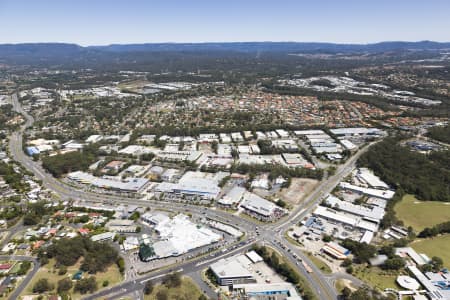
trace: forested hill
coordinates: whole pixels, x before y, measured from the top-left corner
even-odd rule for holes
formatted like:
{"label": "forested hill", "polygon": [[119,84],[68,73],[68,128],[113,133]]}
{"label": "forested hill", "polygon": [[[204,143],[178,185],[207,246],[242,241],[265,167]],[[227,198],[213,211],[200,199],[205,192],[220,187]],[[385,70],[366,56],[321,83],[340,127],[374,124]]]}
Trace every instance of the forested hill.
{"label": "forested hill", "polygon": [[429,155],[425,155],[412,151],[408,148],[399,145],[398,139],[392,138],[388,138],[374,145],[364,154],[359,158],[358,165],[368,167],[373,170],[379,176],[391,186],[398,189],[403,189],[406,193],[415,194],[420,200],[429,200],[450,202],[450,171],[448,168],[448,157],[450,157],[450,151],[443,151],[433,152]]}

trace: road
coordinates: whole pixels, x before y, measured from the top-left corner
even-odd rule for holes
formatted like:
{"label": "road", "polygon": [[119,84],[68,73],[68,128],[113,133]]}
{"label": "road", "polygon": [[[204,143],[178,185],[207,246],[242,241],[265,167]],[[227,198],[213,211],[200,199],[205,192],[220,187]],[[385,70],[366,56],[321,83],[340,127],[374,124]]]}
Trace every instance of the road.
{"label": "road", "polygon": [[[10,137],[9,150],[14,159],[19,162],[41,180],[46,188],[53,191],[65,200],[85,200],[93,202],[120,204],[132,204],[155,209],[161,209],[202,214],[213,219],[227,223],[237,227],[246,233],[247,238],[256,237],[254,242],[261,242],[275,249],[295,266],[297,261],[293,258],[292,253],[294,253],[310,265],[313,269],[314,273],[309,273],[300,265],[297,269],[309,282],[313,290],[320,299],[326,300],[337,299],[338,295],[332,283],[336,279],[340,278],[338,273],[331,278],[326,276],[300,251],[286,240],[284,234],[290,226],[297,223],[310,213],[326,194],[332,191],[337,184],[352,171],[359,157],[368,147],[361,150],[339,167],[334,175],[322,181],[319,185],[305,200],[302,206],[295,208],[290,215],[275,223],[262,225],[220,210],[173,202],[155,201],[124,197],[116,195],[97,194],[70,186],[56,179],[45,171],[39,164],[25,155],[22,149],[22,140],[23,132],[34,123],[33,117],[23,110],[16,95],[12,95],[12,102],[14,109],[26,118],[26,122],[19,131],[14,132]],[[138,278],[133,279],[86,297],[85,299],[96,299],[108,296],[108,299],[115,299],[143,288],[144,281],[161,277],[172,270],[163,269],[152,272]],[[203,264],[197,265],[201,259],[195,259],[191,261],[177,264],[176,270],[182,269],[182,274],[194,274],[208,266]],[[235,249],[226,255],[213,258],[208,265],[220,259],[238,253]],[[360,281],[346,274],[345,279],[350,279],[355,285],[359,285]],[[241,251],[249,248],[251,246],[245,246]],[[280,247],[280,243],[284,245],[284,249]],[[256,235],[257,227],[260,233]]]}
{"label": "road", "polygon": [[39,261],[35,257],[14,255],[0,255],[0,260],[5,261],[31,261],[33,264],[33,268],[19,284],[14,290],[8,298],[12,300],[19,299],[19,296],[32,279],[35,275],[39,269],[40,267]]}

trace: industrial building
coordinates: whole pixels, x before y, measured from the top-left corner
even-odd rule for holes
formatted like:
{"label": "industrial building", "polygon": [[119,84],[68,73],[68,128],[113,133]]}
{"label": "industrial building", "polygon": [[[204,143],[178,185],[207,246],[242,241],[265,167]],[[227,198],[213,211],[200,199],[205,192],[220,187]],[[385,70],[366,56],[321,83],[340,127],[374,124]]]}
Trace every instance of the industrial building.
{"label": "industrial building", "polygon": [[382,208],[377,206],[361,205],[354,204],[351,202],[341,200],[333,195],[329,195],[325,200],[325,202],[335,209],[342,211],[358,216],[363,217],[376,223],[379,223],[385,214],[385,210]]}
{"label": "industrial building", "polygon": [[381,129],[373,128],[357,127],[355,128],[344,128],[330,129],[330,132],[335,135],[339,137],[343,137],[362,136],[372,136],[376,137],[384,135],[384,131],[380,130]]}
{"label": "industrial building", "polygon": [[370,188],[366,188],[358,186],[345,182],[340,182],[339,187],[343,189],[348,190],[362,194],[369,196],[383,199],[387,200],[391,199],[394,195],[396,191],[386,190],[382,190]]}
{"label": "industrial building", "polygon": [[329,220],[335,221],[361,230],[368,230],[374,232],[378,231],[378,225],[375,223],[354,215],[344,213],[331,208],[329,208],[322,206],[318,206],[313,213],[313,215]]}
{"label": "industrial building", "polygon": [[389,189],[389,186],[373,173],[373,171],[366,168],[358,168],[354,174],[354,176],[359,182],[368,186],[369,187],[377,189]]}

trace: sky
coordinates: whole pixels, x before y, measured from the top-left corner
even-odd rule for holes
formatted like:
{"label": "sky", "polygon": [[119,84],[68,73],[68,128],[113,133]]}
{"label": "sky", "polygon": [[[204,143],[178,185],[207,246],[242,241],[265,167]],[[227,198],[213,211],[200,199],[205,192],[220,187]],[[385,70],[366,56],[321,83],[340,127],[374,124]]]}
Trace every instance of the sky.
{"label": "sky", "polygon": [[137,0],[0,0],[0,43],[49,42],[59,42],[76,43],[80,45],[101,45],[114,44],[170,42],[222,42],[245,41],[287,41],[310,42],[364,43],[384,41],[410,41],[429,40],[450,42],[450,0],[271,0],[167,0],[163,1]]}

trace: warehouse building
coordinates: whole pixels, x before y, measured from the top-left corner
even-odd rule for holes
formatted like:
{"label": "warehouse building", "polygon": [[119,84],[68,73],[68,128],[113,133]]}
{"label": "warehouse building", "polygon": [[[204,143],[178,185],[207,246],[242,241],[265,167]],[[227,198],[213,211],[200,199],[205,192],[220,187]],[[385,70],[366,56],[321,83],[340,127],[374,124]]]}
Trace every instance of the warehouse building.
{"label": "warehouse building", "polygon": [[339,183],[339,187],[343,189],[348,190],[369,196],[383,199],[387,200],[391,199],[394,195],[396,191],[386,190],[382,190],[371,188],[366,188],[350,184],[351,183],[344,182]]}
{"label": "warehouse building", "polygon": [[318,206],[313,213],[313,215],[323,218],[323,219],[335,221],[361,230],[368,230],[374,232],[378,231],[378,225],[375,223],[354,215],[344,213],[331,208],[329,208],[322,206]]}
{"label": "warehouse building", "polygon": [[326,198],[325,202],[338,210],[353,214],[357,216],[364,217],[376,223],[379,223],[383,217],[385,213],[384,209],[380,207],[376,206],[360,205],[354,204],[351,202],[341,200],[333,195],[330,195]]}

